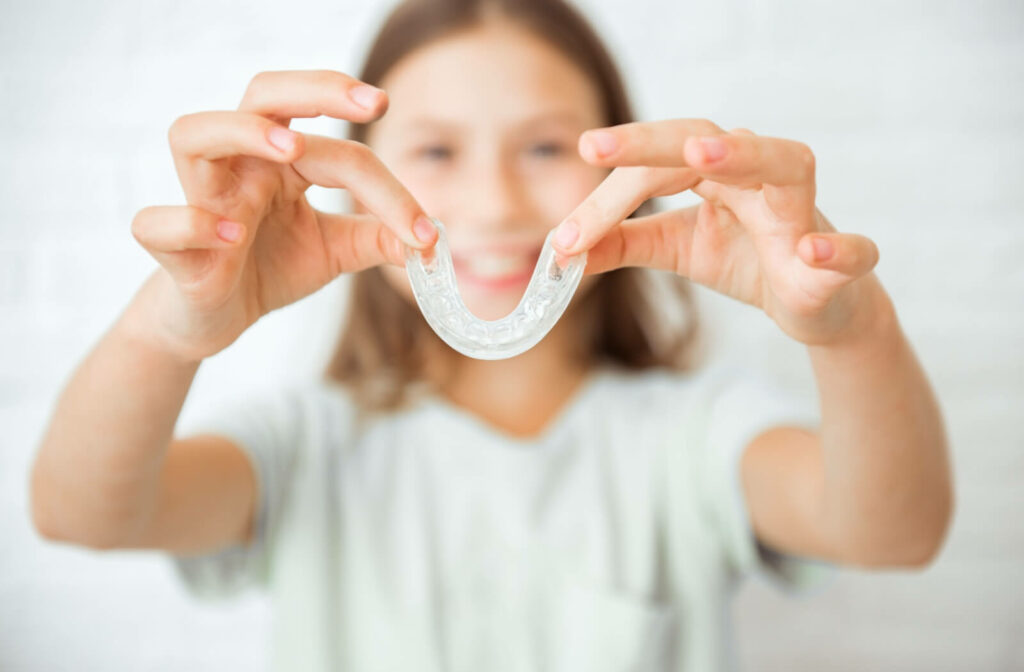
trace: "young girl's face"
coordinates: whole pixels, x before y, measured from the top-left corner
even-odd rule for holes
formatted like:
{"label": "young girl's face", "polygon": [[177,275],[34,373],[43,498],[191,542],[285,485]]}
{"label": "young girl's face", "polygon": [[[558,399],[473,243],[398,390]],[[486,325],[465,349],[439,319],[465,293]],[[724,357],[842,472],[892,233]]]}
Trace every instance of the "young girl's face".
{"label": "young girl's face", "polygon": [[[508,21],[490,21],[481,26],[432,42],[402,59],[380,83],[389,95],[389,110],[370,130],[366,141],[431,216],[441,219],[447,230],[460,291],[468,309],[482,319],[499,319],[513,310],[524,293],[546,234],[576,207],[607,175],[607,169],[587,165],[577,153],[577,141],[583,130],[604,125],[598,93],[591,81],[566,57],[542,39]],[[412,302],[412,295],[403,269],[389,265],[382,268],[389,282]],[[577,294],[582,296],[594,277],[585,277]]]}

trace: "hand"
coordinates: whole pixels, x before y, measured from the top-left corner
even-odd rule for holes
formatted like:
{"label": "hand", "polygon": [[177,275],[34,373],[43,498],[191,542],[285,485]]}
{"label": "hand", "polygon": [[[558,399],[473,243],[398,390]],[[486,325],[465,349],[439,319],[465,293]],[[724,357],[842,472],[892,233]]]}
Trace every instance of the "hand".
{"label": "hand", "polygon": [[[588,250],[587,274],[625,266],[644,266],[673,271],[721,293],[763,309],[789,336],[809,345],[830,344],[863,327],[874,310],[880,287],[871,272],[878,260],[877,246],[865,236],[838,232],[815,206],[815,159],[809,147],[796,141],[758,136],[745,128],[726,132],[708,120],[679,119],[646,123],[633,123],[589,131],[580,136],[579,151],[588,163],[615,168],[602,184],[562,222],[556,235],[556,251],[565,256]],[[700,205],[633,219],[624,219],[648,198],[678,193],[688,188],[705,199]]]}
{"label": "hand", "polygon": [[[224,349],[261,316],[312,293],[343,272],[351,272],[382,263],[404,264],[402,243],[421,249],[431,246],[437,235],[416,200],[362,143],[299,133],[287,128],[292,118],[323,115],[363,123],[379,117],[388,106],[385,93],[336,71],[285,71],[259,73],[250,83],[237,111],[206,111],[182,116],[170,127],[169,136],[174,162],[188,205],[144,208],[132,221],[132,234],[162,266],[146,283],[141,320],[154,327],[161,343],[186,359],[197,360]],[[333,215],[312,209],[304,194],[310,185],[347,188],[371,215]],[[422,242],[414,234],[414,226],[425,234]]]}

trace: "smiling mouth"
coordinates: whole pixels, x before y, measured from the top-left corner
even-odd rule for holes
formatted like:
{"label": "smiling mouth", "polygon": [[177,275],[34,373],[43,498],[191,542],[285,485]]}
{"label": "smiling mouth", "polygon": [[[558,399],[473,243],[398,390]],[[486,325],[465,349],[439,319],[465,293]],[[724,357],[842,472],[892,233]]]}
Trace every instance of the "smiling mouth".
{"label": "smiling mouth", "polygon": [[468,282],[476,286],[493,290],[525,285],[531,277],[540,255],[540,247],[524,253],[477,253],[471,256],[463,257],[453,255],[453,264],[458,280]]}

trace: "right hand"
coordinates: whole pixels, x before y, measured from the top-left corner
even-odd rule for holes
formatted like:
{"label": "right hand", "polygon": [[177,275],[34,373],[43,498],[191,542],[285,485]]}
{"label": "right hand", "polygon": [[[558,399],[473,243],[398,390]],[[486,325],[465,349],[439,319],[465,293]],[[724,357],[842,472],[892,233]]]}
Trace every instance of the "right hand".
{"label": "right hand", "polygon": [[[323,115],[363,123],[377,119],[387,108],[386,94],[344,74],[332,71],[282,71],[260,73],[252,79],[237,111],[205,111],[178,117],[168,132],[175,166],[188,206],[147,206],[132,221],[132,234],[160,265],[140,291],[142,319],[161,344],[186,361],[198,361],[227,347],[264,314],[291,303],[319,289],[343,272],[352,272],[383,263],[405,264],[402,243],[423,250],[436,243],[436,230],[426,221],[427,243],[418,240],[412,226],[425,213],[412,196],[363,143],[295,132],[287,128],[292,118]],[[316,211],[304,196],[311,184],[346,188],[370,214],[336,215]],[[241,225],[239,237],[232,242],[219,235],[219,226]],[[354,90],[364,105],[349,96]]]}

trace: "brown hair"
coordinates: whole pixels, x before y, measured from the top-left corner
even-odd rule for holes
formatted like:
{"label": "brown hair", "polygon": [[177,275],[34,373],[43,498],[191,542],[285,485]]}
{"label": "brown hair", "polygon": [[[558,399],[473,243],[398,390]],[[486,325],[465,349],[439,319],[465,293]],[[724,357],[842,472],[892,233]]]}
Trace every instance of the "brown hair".
{"label": "brown hair", "polygon": [[[563,52],[594,82],[601,98],[606,126],[634,120],[621,77],[606,48],[584,18],[563,0],[405,0],[389,15],[370,49],[358,79],[376,85],[406,55],[421,46],[459,30],[468,29],[495,15],[518,22]],[[693,365],[697,326],[694,302],[688,280],[679,276],[640,268],[622,268],[603,273],[580,302],[571,304],[569,313],[584,319],[589,341],[581,346],[587,364],[610,363],[636,370],[659,367],[682,371]],[[428,353],[444,352],[445,347],[416,308],[389,284],[378,266],[357,273],[353,280],[347,321],[324,377],[347,385],[363,410],[389,410],[399,407],[406,399],[409,384],[423,380]],[[365,142],[368,124],[350,124],[349,139]],[[633,214],[646,214],[653,210],[650,200]]]}

